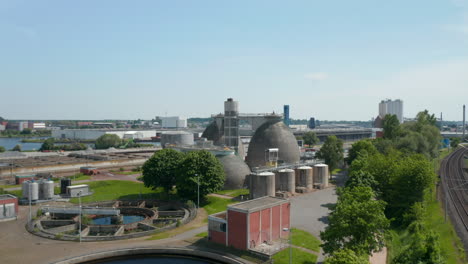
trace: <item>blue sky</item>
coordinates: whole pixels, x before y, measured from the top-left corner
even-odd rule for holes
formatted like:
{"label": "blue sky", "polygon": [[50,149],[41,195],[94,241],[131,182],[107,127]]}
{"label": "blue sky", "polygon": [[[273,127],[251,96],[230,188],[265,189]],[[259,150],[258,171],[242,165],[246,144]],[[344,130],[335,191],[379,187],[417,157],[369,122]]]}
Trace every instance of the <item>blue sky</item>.
{"label": "blue sky", "polygon": [[0,0],[0,116],[10,119],[149,119],[159,115],[178,115],[190,117],[203,117],[223,111],[223,101],[230,96],[240,102],[240,110],[245,113],[281,111],[283,104],[289,104],[292,118],[308,118],[312,116],[322,120],[368,120],[377,114],[379,101],[386,98],[404,100],[404,116],[411,117],[424,108],[436,114],[444,113],[444,119],[460,120],[462,104],[468,104],[468,0],[322,1],[197,1],[193,0],[149,1],[20,1]]}

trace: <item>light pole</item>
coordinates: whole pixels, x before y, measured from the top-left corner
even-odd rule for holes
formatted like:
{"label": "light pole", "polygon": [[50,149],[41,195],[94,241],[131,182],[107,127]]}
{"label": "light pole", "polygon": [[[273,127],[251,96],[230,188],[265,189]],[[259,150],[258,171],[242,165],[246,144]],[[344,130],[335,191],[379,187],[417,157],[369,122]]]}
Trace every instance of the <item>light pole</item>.
{"label": "light pole", "polygon": [[30,181],[29,184],[29,190],[28,194],[29,202],[29,225],[31,225],[32,217],[32,207],[31,203],[32,187],[32,181]]}
{"label": "light pole", "polygon": [[197,210],[199,209],[200,195],[199,197],[200,189],[200,179],[198,174],[195,174],[195,175],[197,178]]}
{"label": "light pole", "polygon": [[288,232],[289,232],[289,264],[292,264],[292,230],[289,228],[283,228],[283,231]]}
{"label": "light pole", "polygon": [[81,232],[82,214],[81,197],[81,192],[80,190],[77,194],[79,199],[79,210],[80,208],[79,215],[79,241],[81,244],[82,239]]}

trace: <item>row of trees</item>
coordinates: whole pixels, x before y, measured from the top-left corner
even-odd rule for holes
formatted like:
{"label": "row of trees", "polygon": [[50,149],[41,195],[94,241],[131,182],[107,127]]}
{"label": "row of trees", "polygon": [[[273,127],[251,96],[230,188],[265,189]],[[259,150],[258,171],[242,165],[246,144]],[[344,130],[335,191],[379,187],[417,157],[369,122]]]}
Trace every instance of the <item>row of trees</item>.
{"label": "row of trees", "polygon": [[86,150],[87,146],[86,145],[82,143],[74,142],[70,144],[67,144],[55,145],[55,139],[53,138],[49,138],[44,141],[44,142],[39,150],[42,151],[64,150],[68,151],[77,150]]}
{"label": "row of trees", "polygon": [[425,205],[436,180],[434,169],[430,159],[437,156],[440,138],[433,115],[429,115],[426,110],[418,114],[415,122],[407,123],[400,125],[395,116],[387,116],[384,121],[384,138],[375,140],[364,140],[354,143],[346,160],[349,165],[348,178],[345,187],[338,190],[339,198],[329,217],[329,225],[321,235],[324,252],[331,256],[326,263],[367,263],[368,255],[374,251],[379,251],[384,245],[386,233],[390,226],[401,229],[407,229],[409,234],[409,242],[392,260],[393,264],[406,263],[444,263],[441,254],[437,235],[426,228],[422,221],[425,215]]}
{"label": "row of trees", "polygon": [[155,189],[161,186],[167,193],[176,190],[178,196],[184,199],[195,201],[197,198],[199,185],[199,194],[201,198],[205,197],[207,194],[215,192],[219,190],[223,187],[225,180],[225,174],[221,163],[217,160],[215,156],[209,152],[204,150],[184,153],[171,149],[163,149],[155,153],[149,160],[145,162],[142,168],[143,180],[146,187],[151,187]]}

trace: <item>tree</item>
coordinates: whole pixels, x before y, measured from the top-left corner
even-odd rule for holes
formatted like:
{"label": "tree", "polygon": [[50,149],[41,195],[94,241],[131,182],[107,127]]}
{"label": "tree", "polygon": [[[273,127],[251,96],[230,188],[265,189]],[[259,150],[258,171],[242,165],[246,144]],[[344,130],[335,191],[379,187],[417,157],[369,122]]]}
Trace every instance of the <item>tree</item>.
{"label": "tree", "polygon": [[353,188],[345,188],[341,190],[335,207],[329,217],[329,224],[324,231],[319,234],[324,243],[321,245],[325,253],[332,255],[340,249],[349,249],[353,251],[358,255],[367,255],[374,251],[380,251],[384,244],[384,235],[385,231],[389,226],[389,220],[385,217],[384,210],[386,203],[383,201],[375,200],[374,193],[370,187],[357,187]]}
{"label": "tree", "polygon": [[333,253],[333,255],[325,260],[324,264],[365,264],[369,263],[368,258],[368,256],[360,256],[358,255],[353,251],[349,249],[339,249]]}
{"label": "tree", "polygon": [[461,138],[453,137],[454,138],[450,138],[450,145],[452,148],[456,148],[461,142]]}
{"label": "tree", "polygon": [[336,136],[332,135],[333,136],[328,136],[326,140],[319,151],[316,154],[317,158],[322,159],[323,159],[328,166],[329,166],[329,170],[332,171],[339,166],[340,163],[343,159],[343,144],[342,140],[338,139]]}
{"label": "tree", "polygon": [[157,151],[151,158],[146,161],[142,167],[143,182],[146,187],[152,187],[154,190],[158,187],[163,187],[165,191],[170,191],[176,183],[176,178],[177,172],[180,167],[185,155],[178,151],[171,149],[162,149],[164,150]]}
{"label": "tree", "polygon": [[117,147],[121,144],[122,140],[115,134],[105,134],[97,138],[97,139],[95,143],[96,149],[107,149],[113,147]]}
{"label": "tree", "polygon": [[12,150],[13,151],[20,151],[18,152],[22,151],[21,145],[17,144]]}
{"label": "tree", "polygon": [[349,166],[358,156],[360,152],[361,153],[365,151],[368,155],[373,155],[377,153],[378,152],[376,148],[372,143],[370,140],[361,140],[351,145],[353,146],[349,149],[348,156],[346,160]]}
{"label": "tree", "polygon": [[25,128],[19,133],[23,135],[28,135],[32,134],[32,130],[29,128]]}
{"label": "tree", "polygon": [[218,191],[223,187],[225,180],[225,175],[222,164],[220,162],[213,154],[205,150],[193,151],[186,154],[186,156],[181,165],[177,175],[177,192],[180,197],[190,200],[196,200],[198,191],[198,182],[200,189],[200,198],[202,198],[208,194]]}
{"label": "tree", "polygon": [[2,146],[0,146],[0,153],[5,152],[6,151],[4,147]]}
{"label": "tree", "polygon": [[52,150],[54,149],[54,145],[55,141],[54,138],[50,138],[46,139],[39,150],[41,151],[45,151]]}
{"label": "tree", "polygon": [[384,117],[383,124],[384,139],[394,139],[399,135],[400,129],[400,124],[398,119],[396,115],[392,115],[388,114]]}
{"label": "tree", "polygon": [[317,144],[319,141],[319,140],[315,132],[309,131],[304,134],[302,138],[304,140],[304,144],[309,145],[309,146]]}

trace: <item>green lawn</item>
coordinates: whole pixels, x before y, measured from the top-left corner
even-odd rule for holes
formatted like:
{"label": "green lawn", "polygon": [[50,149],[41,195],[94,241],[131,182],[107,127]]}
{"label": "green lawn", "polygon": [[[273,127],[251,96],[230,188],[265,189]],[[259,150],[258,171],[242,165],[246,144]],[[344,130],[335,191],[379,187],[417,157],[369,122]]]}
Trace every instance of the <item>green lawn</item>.
{"label": "green lawn", "polygon": [[339,168],[336,169],[334,169],[331,173],[331,175],[335,175],[341,172],[343,170]]}
{"label": "green lawn", "polygon": [[226,210],[228,205],[237,202],[231,199],[218,198],[220,197],[207,196],[206,200],[206,204],[201,206],[206,210],[206,211],[208,215],[209,215]]}
{"label": "green lawn", "polygon": [[[313,254],[306,252],[296,248],[292,248],[292,263],[297,264],[315,264],[317,260],[317,256]],[[289,248],[287,248],[283,250],[274,255],[273,258],[275,264],[289,264],[290,252]]]}
{"label": "green lawn", "polygon": [[321,242],[315,237],[309,233],[300,229],[292,228],[292,244],[301,247],[317,252],[319,252]]}
{"label": "green lawn", "polygon": [[141,171],[126,171],[112,170],[114,171],[110,171],[114,174],[126,175],[130,175],[141,174]]}
{"label": "green lawn", "polygon": [[249,194],[249,190],[247,189],[237,189],[233,190],[222,190],[215,193],[217,194],[226,195],[234,197],[237,197],[241,195],[247,195]]}
{"label": "green lawn", "polygon": [[6,189],[9,188],[21,187],[21,185],[17,184],[19,185],[0,185],[0,188]]}
{"label": "green lawn", "polygon": [[203,232],[202,232],[194,236],[198,237],[202,237],[203,238],[208,236],[208,232],[207,231]]}
{"label": "green lawn", "polygon": [[[141,192],[141,198],[146,199],[152,198],[155,199],[173,199],[174,197],[163,192],[162,193],[162,189],[153,190],[149,188],[144,187],[143,183],[139,183],[135,182],[114,180],[107,181],[100,181],[90,182],[86,183],[94,193],[90,196],[86,196],[81,199],[83,203],[90,202],[102,201],[120,199],[140,199],[140,190]],[[78,198],[73,198],[69,201],[73,203],[79,203]]]}

